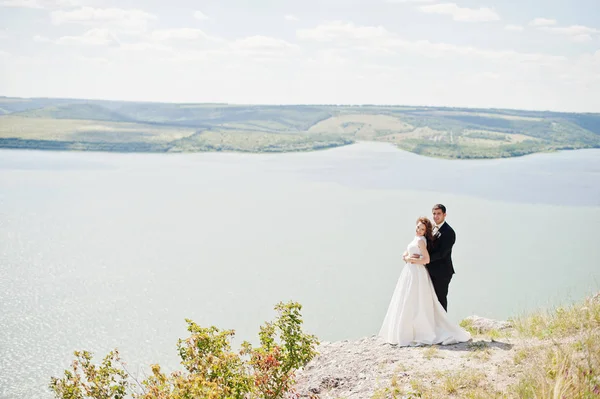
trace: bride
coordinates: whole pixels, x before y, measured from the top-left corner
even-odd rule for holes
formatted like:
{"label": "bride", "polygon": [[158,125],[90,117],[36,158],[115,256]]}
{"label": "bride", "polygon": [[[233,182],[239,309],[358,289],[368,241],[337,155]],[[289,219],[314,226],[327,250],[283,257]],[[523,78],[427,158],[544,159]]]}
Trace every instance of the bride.
{"label": "bride", "polygon": [[379,334],[386,342],[403,346],[414,346],[438,344],[446,345],[469,341],[471,337],[469,333],[449,320],[446,312],[437,299],[430,277],[425,265],[429,263],[429,254],[428,250],[433,244],[432,225],[428,218],[421,217],[417,220],[416,231],[416,237],[410,242],[404,255],[410,256],[416,254],[420,256],[419,258],[409,258],[400,275]]}

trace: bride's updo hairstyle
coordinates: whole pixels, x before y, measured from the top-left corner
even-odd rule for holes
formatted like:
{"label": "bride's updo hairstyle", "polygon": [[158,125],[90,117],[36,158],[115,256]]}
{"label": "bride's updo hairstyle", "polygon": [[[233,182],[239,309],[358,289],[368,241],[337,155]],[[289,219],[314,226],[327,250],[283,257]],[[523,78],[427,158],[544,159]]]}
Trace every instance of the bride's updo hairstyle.
{"label": "bride's updo hairstyle", "polygon": [[433,243],[433,227],[431,221],[426,217],[419,217],[416,222],[416,224],[422,223],[426,228],[425,237],[427,241],[427,246],[428,250],[430,249]]}

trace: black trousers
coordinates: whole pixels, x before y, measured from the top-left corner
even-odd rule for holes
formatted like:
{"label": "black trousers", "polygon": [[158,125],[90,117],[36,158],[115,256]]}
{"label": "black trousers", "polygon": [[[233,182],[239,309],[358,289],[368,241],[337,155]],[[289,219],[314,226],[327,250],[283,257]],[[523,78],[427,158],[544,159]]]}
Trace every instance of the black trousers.
{"label": "black trousers", "polygon": [[447,298],[449,285],[453,275],[447,276],[436,276],[430,275],[436,295],[440,303],[444,309],[447,313]]}

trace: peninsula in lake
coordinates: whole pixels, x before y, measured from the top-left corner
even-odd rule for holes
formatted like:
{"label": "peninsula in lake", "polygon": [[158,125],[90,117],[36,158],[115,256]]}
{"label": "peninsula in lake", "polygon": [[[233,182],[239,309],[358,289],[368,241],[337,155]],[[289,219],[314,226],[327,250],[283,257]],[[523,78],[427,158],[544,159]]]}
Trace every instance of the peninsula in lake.
{"label": "peninsula in lake", "polygon": [[59,150],[135,152],[202,152],[206,151],[279,152],[309,151],[347,145],[359,141],[377,141],[391,143],[404,150],[427,156],[462,159],[514,157],[539,152],[571,149],[600,148],[600,114],[510,110],[405,106],[356,105],[253,105],[132,102],[74,99],[0,97],[0,148]]}

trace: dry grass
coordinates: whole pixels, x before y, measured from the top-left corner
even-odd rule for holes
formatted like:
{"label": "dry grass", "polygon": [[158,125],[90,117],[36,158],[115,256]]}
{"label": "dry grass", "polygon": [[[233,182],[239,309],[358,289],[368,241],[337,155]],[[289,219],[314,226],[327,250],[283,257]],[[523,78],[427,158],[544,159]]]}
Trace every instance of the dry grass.
{"label": "dry grass", "polygon": [[512,387],[511,392],[517,398],[589,398],[600,397],[600,298],[596,297],[587,299],[582,303],[558,308],[551,312],[541,311],[527,317],[521,317],[514,320],[515,326],[522,336],[537,338],[548,344],[535,348],[526,348],[515,354],[514,362],[525,366],[525,371],[516,385]]}
{"label": "dry grass", "polygon": [[268,133],[268,131],[244,130],[209,130],[199,133],[195,129],[166,126],[147,125],[139,123],[131,123],[91,120],[36,118],[6,115],[0,117],[0,139],[40,140],[67,143],[78,143],[81,147],[69,147],[83,150],[94,144],[133,143],[143,143],[157,146],[158,150],[176,152],[197,151],[277,152],[314,150],[349,144],[352,140],[330,137],[325,135],[315,136],[300,134]]}
{"label": "dry grass", "polygon": [[393,376],[390,382],[389,386],[384,387],[379,389],[372,395],[372,399],[399,399],[405,397],[405,394],[396,376]]}
{"label": "dry grass", "polygon": [[583,303],[574,304],[566,307],[559,307],[551,311],[539,311],[531,315],[518,317],[511,321],[520,335],[526,337],[535,337],[540,339],[549,338],[556,338],[568,336],[600,328],[600,298],[597,294],[595,297],[586,299]]}
{"label": "dry grass", "polygon": [[[600,398],[600,294],[579,303],[549,311],[541,311],[512,320],[515,328],[509,344],[481,340],[470,342],[466,345],[467,353],[461,356],[462,362],[456,361],[448,368],[428,373],[417,371],[401,385],[396,378],[394,385],[386,389],[380,389],[381,398],[523,398],[527,399],[548,398],[572,398],[577,399]],[[431,362],[435,361],[439,348],[431,347],[422,351],[424,358]],[[492,333],[488,331],[484,334],[505,334],[504,331]],[[475,335],[481,332],[472,331]]]}
{"label": "dry grass", "polygon": [[525,363],[526,368],[518,383],[510,389],[514,397],[525,398],[589,398],[600,397],[600,333],[596,331],[590,333],[571,344],[556,343],[550,346],[528,351],[526,359],[521,355],[518,360]]}
{"label": "dry grass", "polygon": [[490,329],[482,330],[474,326],[472,320],[468,319],[465,319],[460,322],[460,326],[466,330],[474,337],[482,338],[486,338],[492,341],[496,341],[500,339],[505,338],[503,339],[511,338],[513,334],[513,330],[509,329],[497,330],[499,329]]}
{"label": "dry grass", "polygon": [[349,114],[345,115],[335,116],[319,122],[309,128],[308,133],[330,133],[348,135],[360,138],[371,138],[385,134],[407,132],[414,130],[414,127],[393,116],[385,115],[357,114]]}
{"label": "dry grass", "polygon": [[465,355],[470,358],[476,359],[481,361],[486,362],[490,360],[492,356],[492,351],[489,344],[484,341],[474,341],[469,343],[467,347],[471,350]]}
{"label": "dry grass", "polygon": [[377,141],[381,141],[393,143],[398,144],[405,140],[410,139],[422,139],[437,142],[441,141],[445,142],[449,142],[450,138],[449,133],[445,131],[437,130],[427,127],[420,127],[411,131],[405,132],[396,132],[389,134],[377,137]]}
{"label": "dry grass", "polygon": [[465,129],[462,133],[461,140],[465,140],[465,143],[470,135],[478,136],[480,135],[484,136],[489,134],[490,140],[485,141],[489,141],[492,139],[500,144],[506,144],[497,139],[501,137],[504,138],[510,143],[518,143],[527,140],[539,141],[541,139],[530,136],[522,134],[514,133],[509,134],[507,133],[501,133],[494,131],[489,130],[473,129]]}
{"label": "dry grass", "polygon": [[498,398],[503,396],[500,393],[495,391],[486,381],[485,374],[481,371],[469,369],[454,371],[438,372],[428,378],[421,377],[410,380],[410,390],[404,393],[404,397],[413,398],[433,399],[444,398]]}
{"label": "dry grass", "polygon": [[439,347],[434,346],[430,346],[423,350],[423,357],[428,360],[430,360],[433,358],[438,358],[442,357],[438,348]]}
{"label": "dry grass", "polygon": [[120,141],[126,142],[130,139],[137,139],[142,136],[144,141],[169,141],[188,136],[194,133],[194,128],[161,127],[134,123],[99,121],[95,120],[58,119],[46,118],[34,118],[6,115],[0,117],[0,138],[18,138],[26,140],[45,140],[68,141],[76,140],[89,141],[96,141],[100,140],[115,141],[114,136]]}

